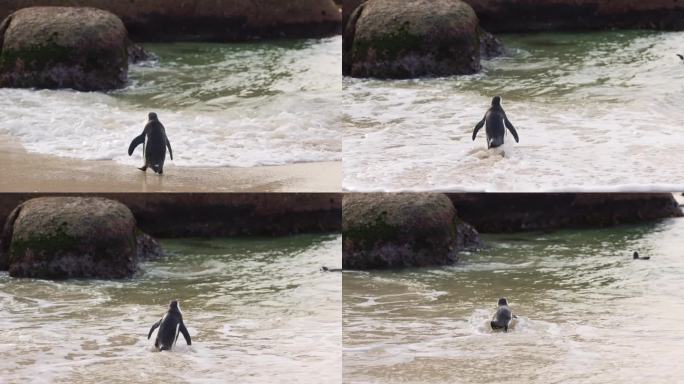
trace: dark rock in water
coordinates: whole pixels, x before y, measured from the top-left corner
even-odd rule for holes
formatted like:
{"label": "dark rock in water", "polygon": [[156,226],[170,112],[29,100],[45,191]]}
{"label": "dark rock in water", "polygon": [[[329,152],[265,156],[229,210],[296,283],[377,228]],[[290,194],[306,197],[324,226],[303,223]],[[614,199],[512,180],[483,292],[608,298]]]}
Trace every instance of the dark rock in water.
{"label": "dark rock in water", "polygon": [[[278,236],[304,233],[339,232],[341,228],[341,207],[342,195],[337,193],[144,193],[95,194],[118,201],[124,204],[132,211],[141,230],[154,237],[190,237],[251,236]],[[18,205],[27,200],[45,195],[36,193],[7,194],[0,198],[0,223],[4,223],[9,214]]]}
{"label": "dark rock in water", "polygon": [[19,9],[31,6],[84,6],[98,8],[112,12],[122,19],[131,36],[137,41],[243,41],[264,38],[306,38],[328,36],[341,33],[341,16],[339,8],[332,0],[132,0],[3,0],[0,4],[0,19]]}
{"label": "dark rock in water", "polygon": [[120,19],[110,12],[92,8],[48,7],[35,7],[22,9],[8,16],[0,26],[0,87],[31,88],[70,88],[82,91],[108,90],[122,87],[126,84],[128,67],[127,40],[127,31]]}
{"label": "dark rock in water", "polygon": [[447,194],[453,202],[461,218],[471,224],[480,232],[513,232],[531,230],[541,230],[565,228],[601,227],[640,222],[664,218],[682,216],[682,212],[672,194],[668,193],[512,193],[508,194],[474,193]]}
{"label": "dark rock in water", "polygon": [[444,76],[476,73],[481,69],[480,60],[482,51],[493,54],[497,51],[498,41],[480,28],[478,19],[472,8],[461,0],[416,0],[408,2],[401,0],[371,0],[357,7],[350,15],[343,34],[343,73],[355,77],[396,78],[412,78],[426,76]]}
{"label": "dark rock in water", "polygon": [[161,253],[159,246],[154,240],[138,231],[132,212],[121,203],[109,199],[93,197],[43,197],[26,201],[17,207],[9,216],[4,228],[0,249],[0,264],[9,269],[10,276],[58,279],[69,278],[120,278],[129,277],[136,272],[138,259],[157,255]]}
{"label": "dark rock in water", "polygon": [[592,0],[463,0],[473,7],[480,20],[483,27],[494,33],[563,30],[595,30],[620,28],[628,29],[684,30],[684,2],[669,0],[620,0],[616,1]]}
{"label": "dark rock in water", "polygon": [[342,260],[344,269],[373,269],[448,265],[457,261],[459,250],[481,244],[476,230],[460,220],[450,200],[444,194],[418,193],[407,194],[348,194],[343,197],[343,256]]}
{"label": "dark rock in water", "polygon": [[158,62],[159,58],[157,55],[146,50],[140,45],[129,41],[127,46],[128,58],[129,64],[135,64],[145,62]]}
{"label": "dark rock in water", "polygon": [[161,246],[157,240],[146,234],[140,231],[137,231],[136,236],[136,256],[139,262],[140,261],[157,260],[165,256],[165,254]]}

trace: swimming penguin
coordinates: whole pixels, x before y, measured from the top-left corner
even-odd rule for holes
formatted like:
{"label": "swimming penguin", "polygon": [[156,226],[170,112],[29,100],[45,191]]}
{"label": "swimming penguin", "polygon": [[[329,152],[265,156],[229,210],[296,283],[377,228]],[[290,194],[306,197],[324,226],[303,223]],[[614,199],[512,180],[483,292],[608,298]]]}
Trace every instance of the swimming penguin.
{"label": "swimming penguin", "polygon": [[142,134],[133,139],[128,150],[129,157],[138,145],[143,144],[144,159],[145,163],[139,169],[145,172],[148,166],[152,168],[155,173],[163,174],[163,169],[166,153],[166,148],[168,148],[171,160],[173,160],[172,150],[168,139],[166,135],[164,127],[158,119],[156,113],[152,112],[148,116],[148,121]]}
{"label": "swimming penguin", "polygon": [[323,266],[319,269],[323,272],[342,272],[342,269],[338,268],[330,268],[326,266]]}
{"label": "swimming penguin", "polygon": [[504,144],[505,128],[508,128],[513,136],[516,142],[519,142],[518,135],[512,123],[508,120],[504,111],[501,105],[501,97],[495,96],[492,100],[491,106],[487,111],[482,120],[476,125],[472,135],[472,140],[474,141],[479,130],[486,124],[487,148],[495,148]]}
{"label": "swimming penguin", "polygon": [[636,260],[650,260],[650,256],[640,257],[637,251],[636,250],[633,254],[633,259]]}
{"label": "swimming penguin", "polygon": [[490,323],[492,329],[497,330],[502,329],[507,332],[513,318],[517,318],[517,316],[513,315],[512,312],[508,306],[507,299],[505,298],[500,298],[498,301],[498,306],[497,310],[492,319]]}
{"label": "swimming penguin", "polygon": [[171,350],[174,346],[178,337],[179,332],[182,333],[186,341],[187,345],[191,345],[191,338],[183,322],[182,315],[177,300],[172,300],[169,305],[169,309],[160,320],[153,324],[148,334],[148,340],[149,340],[154,330],[159,327],[159,330],[155,342],[155,347],[160,351],[167,350]]}

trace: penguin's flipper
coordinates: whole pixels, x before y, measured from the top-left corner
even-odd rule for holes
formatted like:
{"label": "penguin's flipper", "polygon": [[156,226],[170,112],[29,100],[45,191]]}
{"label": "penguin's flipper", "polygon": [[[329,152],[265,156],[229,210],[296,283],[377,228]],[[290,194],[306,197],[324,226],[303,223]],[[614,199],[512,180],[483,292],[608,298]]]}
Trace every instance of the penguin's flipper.
{"label": "penguin's flipper", "polygon": [[506,128],[508,128],[511,133],[513,136],[516,142],[519,142],[519,138],[517,132],[511,122],[505,117],[504,116],[504,121]]}
{"label": "penguin's flipper", "polygon": [[189,333],[184,324],[184,323],[181,322],[179,328],[179,330],[183,335],[186,341],[187,345],[191,345],[191,339]]}
{"label": "penguin's flipper", "polygon": [[474,129],[472,136],[472,140],[474,141],[479,130],[484,126],[485,122],[485,118],[484,118],[479,122],[477,123]]}
{"label": "penguin's flipper", "polygon": [[130,145],[128,151],[129,156],[131,156],[133,152],[138,145],[143,144],[144,146],[145,134],[146,133],[142,133],[142,134],[133,139],[133,140]]}
{"label": "penguin's flipper", "polygon": [[160,320],[153,324],[148,334],[148,340],[149,340],[154,330],[160,325],[161,321],[162,320]]}
{"label": "penguin's flipper", "polygon": [[173,160],[173,156],[171,146],[169,141],[167,137],[166,140],[166,145],[169,151],[170,159]]}
{"label": "penguin's flipper", "polygon": [[676,54],[683,62],[684,60],[684,56],[680,54]]}

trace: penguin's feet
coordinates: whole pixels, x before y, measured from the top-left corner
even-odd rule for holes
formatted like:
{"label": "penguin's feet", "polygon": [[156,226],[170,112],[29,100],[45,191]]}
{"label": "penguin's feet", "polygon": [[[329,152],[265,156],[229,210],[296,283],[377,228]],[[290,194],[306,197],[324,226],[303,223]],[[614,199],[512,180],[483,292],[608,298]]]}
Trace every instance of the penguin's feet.
{"label": "penguin's feet", "polygon": [[147,166],[141,166],[143,167],[139,167],[138,169],[144,172],[146,172]]}

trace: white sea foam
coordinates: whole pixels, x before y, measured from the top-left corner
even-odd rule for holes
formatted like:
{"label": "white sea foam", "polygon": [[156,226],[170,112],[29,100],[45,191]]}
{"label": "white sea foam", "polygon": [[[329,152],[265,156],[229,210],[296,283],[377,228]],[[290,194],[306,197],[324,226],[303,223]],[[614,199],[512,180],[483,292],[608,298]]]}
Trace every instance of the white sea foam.
{"label": "white sea foam", "polygon": [[[508,45],[517,48],[508,56],[486,62],[483,73],[471,76],[401,81],[344,79],[344,189],[351,191],[568,191],[681,190],[684,186],[684,167],[680,167],[684,137],[679,122],[684,120],[681,98],[684,87],[684,68],[673,53],[684,44],[684,33],[628,33],[609,32],[598,34],[546,35],[504,38]],[[481,119],[493,95],[503,95],[505,111],[519,133],[521,143],[515,143],[510,133],[502,150],[486,150],[484,130],[472,142],[471,137],[474,124]],[[540,39],[561,44],[572,39],[574,44],[548,48]]]}
{"label": "white sea foam", "polygon": [[[0,272],[0,356],[0,382],[16,383],[27,382],[52,383],[56,382],[221,383],[228,381],[243,383],[288,382],[307,383],[335,382],[341,375],[339,356],[341,345],[341,283],[331,274],[318,274],[318,266],[338,260],[342,238],[338,236],[314,236],[297,240],[194,240],[188,244],[186,240],[164,241],[164,247],[173,251],[169,257],[144,265],[149,272],[116,284],[89,279],[54,282],[36,279],[17,279]],[[192,346],[188,346],[181,335],[172,351],[156,352],[153,346],[157,331],[147,340],[148,328],[164,314],[167,298],[180,298],[184,320],[192,339]],[[154,273],[157,267],[166,271],[201,269],[214,272],[184,277]],[[243,274],[243,265],[254,259],[260,260],[261,274]],[[250,288],[268,284],[274,288],[266,292]],[[295,281],[307,289],[287,289]],[[218,294],[226,299],[217,304],[211,299]],[[218,262],[226,268],[212,268],[213,262]]]}
{"label": "white sea foam", "polygon": [[[182,46],[171,45],[151,46],[165,52],[158,67],[136,66],[131,69],[132,82],[128,88],[107,94],[90,92],[14,89],[0,89],[0,133],[18,138],[28,152],[90,160],[109,160],[132,165],[141,163],[142,145],[131,158],[126,153],[130,141],[142,132],[148,112],[156,111],[165,127],[173,149],[174,159],[172,163],[178,166],[238,167],[341,160],[338,114],[340,37],[311,41],[289,48],[254,45],[236,48],[230,45]],[[201,55],[209,56],[203,64],[191,63],[195,56],[186,49],[199,49]],[[170,58],[175,55],[181,56],[175,62]]]}

